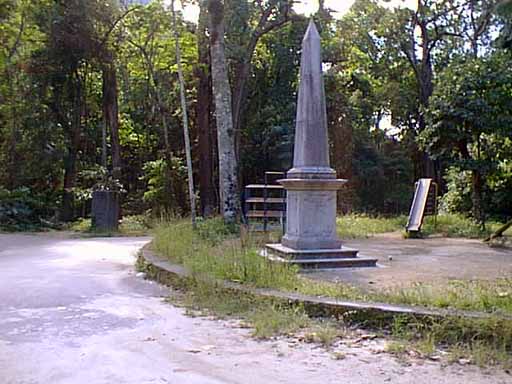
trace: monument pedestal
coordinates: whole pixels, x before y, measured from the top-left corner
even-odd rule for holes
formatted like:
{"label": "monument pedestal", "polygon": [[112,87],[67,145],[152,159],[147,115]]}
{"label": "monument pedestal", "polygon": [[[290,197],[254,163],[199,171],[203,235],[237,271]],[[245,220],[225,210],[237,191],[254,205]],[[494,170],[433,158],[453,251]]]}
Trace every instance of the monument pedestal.
{"label": "monument pedestal", "polygon": [[294,249],[332,249],[341,247],[341,241],[337,238],[336,227],[336,193],[347,181],[340,179],[306,179],[291,178],[278,181],[287,191],[287,220],[286,233],[282,240],[282,245]]}
{"label": "monument pedestal", "polygon": [[341,179],[284,179],[279,181],[287,190],[287,222],[286,233],[282,240],[281,244],[267,244],[264,254],[269,260],[297,265],[304,269],[320,269],[350,267],[371,267],[376,265],[377,259],[363,258],[357,256],[359,251],[342,246],[342,242],[337,238],[336,223],[336,192],[348,181]]}

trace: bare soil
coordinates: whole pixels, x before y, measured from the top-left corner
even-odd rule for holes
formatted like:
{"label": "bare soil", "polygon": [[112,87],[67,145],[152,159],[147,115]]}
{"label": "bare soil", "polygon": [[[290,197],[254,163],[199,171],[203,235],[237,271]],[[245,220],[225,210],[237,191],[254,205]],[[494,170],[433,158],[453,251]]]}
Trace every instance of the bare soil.
{"label": "bare soil", "polygon": [[349,240],[344,243],[347,247],[359,249],[359,255],[378,258],[378,268],[364,268],[344,269],[306,273],[307,277],[323,280],[345,282],[366,289],[375,289],[397,287],[405,287],[417,282],[426,283],[444,282],[450,280],[492,280],[502,277],[512,277],[512,249],[501,247],[490,247],[479,240],[435,237],[423,239],[403,239],[401,234],[394,233],[375,236],[367,239]]}

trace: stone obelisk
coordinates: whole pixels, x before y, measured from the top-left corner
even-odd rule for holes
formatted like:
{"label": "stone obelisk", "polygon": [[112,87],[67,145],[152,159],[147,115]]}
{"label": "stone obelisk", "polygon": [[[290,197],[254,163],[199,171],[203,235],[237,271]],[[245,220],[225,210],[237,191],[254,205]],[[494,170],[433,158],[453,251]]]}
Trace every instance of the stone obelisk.
{"label": "stone obelisk", "polygon": [[295,136],[293,168],[288,171],[286,179],[278,180],[287,191],[287,214],[286,231],[281,244],[268,244],[266,248],[269,256],[288,262],[300,264],[305,267],[328,268],[344,266],[358,266],[375,265],[375,260],[357,258],[357,250],[343,248],[336,231],[336,206],[337,192],[348,180],[336,179],[336,172],[330,167],[326,107],[321,54],[321,40],[315,24],[311,20],[302,43],[302,50]]}

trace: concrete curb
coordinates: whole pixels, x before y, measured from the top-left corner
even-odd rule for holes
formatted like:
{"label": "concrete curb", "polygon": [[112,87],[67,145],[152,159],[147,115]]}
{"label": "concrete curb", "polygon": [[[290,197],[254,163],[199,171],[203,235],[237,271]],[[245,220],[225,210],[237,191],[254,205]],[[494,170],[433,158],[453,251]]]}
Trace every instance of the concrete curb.
{"label": "concrete curb", "polygon": [[[239,292],[261,297],[303,305],[306,311],[311,314],[337,317],[346,313],[356,313],[366,314],[371,313],[385,317],[391,317],[399,315],[403,315],[420,318],[464,318],[480,320],[491,319],[496,319],[504,321],[512,321],[512,316],[498,315],[482,312],[446,309],[434,309],[423,307],[387,304],[383,303],[339,300],[331,298],[305,295],[297,293],[280,291],[272,289],[255,288],[236,283],[220,280],[214,280],[220,288],[230,291]],[[193,278],[192,274],[182,266],[167,261],[151,250],[151,244],[146,244],[139,253],[137,265],[143,268],[146,273],[147,278],[172,287],[183,287],[185,283]]]}

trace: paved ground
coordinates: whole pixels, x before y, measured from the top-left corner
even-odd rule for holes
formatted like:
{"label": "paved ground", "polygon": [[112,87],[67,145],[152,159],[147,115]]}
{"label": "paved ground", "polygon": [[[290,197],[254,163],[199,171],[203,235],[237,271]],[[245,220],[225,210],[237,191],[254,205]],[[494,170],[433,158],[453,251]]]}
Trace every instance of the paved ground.
{"label": "paved ground", "polygon": [[502,372],[495,372],[491,375],[474,367],[454,365],[444,368],[438,363],[418,361],[406,366],[383,352],[384,340],[374,340],[360,344],[349,342],[338,345],[346,358],[334,361],[330,352],[316,346],[285,339],[260,342],[250,339],[250,330],[241,328],[238,322],[186,317],[181,309],[162,302],[162,298],[168,291],[136,276],[133,270],[134,252],[148,239],[140,238],[119,238],[76,240],[52,236],[0,235],[0,384],[115,384],[175,383],[183,384],[244,383],[349,383],[353,384],[372,383],[446,383],[455,384],[511,383],[512,376]]}
{"label": "paved ground", "polygon": [[441,238],[413,239],[404,240],[400,234],[386,234],[366,239],[356,240],[349,240],[345,243],[348,247],[360,249],[360,255],[378,258],[378,268],[361,268],[308,273],[308,277],[325,280],[347,282],[363,288],[372,288],[376,289],[389,287],[406,286],[416,282],[437,282],[455,279],[495,279],[499,277],[512,277],[512,250],[508,248],[492,248],[478,240]]}

